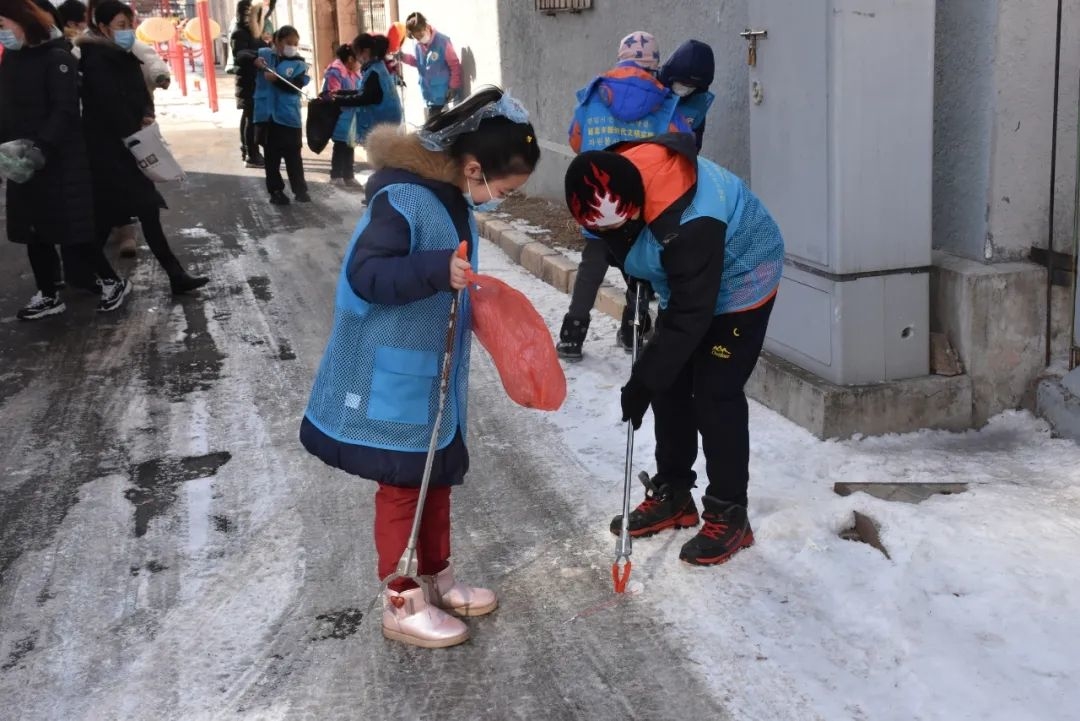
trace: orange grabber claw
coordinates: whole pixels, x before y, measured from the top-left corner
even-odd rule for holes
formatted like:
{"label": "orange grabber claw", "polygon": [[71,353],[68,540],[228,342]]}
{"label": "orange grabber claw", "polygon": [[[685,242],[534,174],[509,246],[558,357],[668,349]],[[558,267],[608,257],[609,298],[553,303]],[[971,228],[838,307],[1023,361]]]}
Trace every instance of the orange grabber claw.
{"label": "orange grabber claw", "polygon": [[632,568],[632,562],[626,559],[625,566],[620,574],[619,561],[612,564],[612,576],[614,584],[615,593],[621,594],[626,591]]}

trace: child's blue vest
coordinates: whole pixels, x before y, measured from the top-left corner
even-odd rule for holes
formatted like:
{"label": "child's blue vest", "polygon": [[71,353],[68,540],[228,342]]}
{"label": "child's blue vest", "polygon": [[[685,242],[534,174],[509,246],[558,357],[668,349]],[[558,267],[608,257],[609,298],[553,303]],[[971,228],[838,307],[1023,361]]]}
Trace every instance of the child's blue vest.
{"label": "child's blue vest", "polygon": [[594,90],[588,93],[588,99],[583,102],[575,114],[575,118],[580,118],[582,143],[580,152],[595,150],[602,150],[616,143],[628,141],[639,141],[670,132],[670,125],[674,123],[686,131],[685,126],[677,116],[678,96],[671,94],[657,110],[636,121],[622,121],[615,118],[598,93]]}
{"label": "child's blue vest", "polygon": [[431,43],[427,48],[427,53],[423,52],[420,43],[416,43],[415,54],[423,98],[428,105],[444,105],[446,96],[450,89],[451,74],[449,65],[444,57],[449,40],[443,33],[435,32]]}
{"label": "child's blue vest", "polygon": [[704,123],[707,113],[715,99],[715,95],[708,91],[701,91],[680,99],[678,109],[692,129],[696,131]]}
{"label": "child's blue vest", "polygon": [[[301,109],[301,95],[294,92],[281,90],[276,86],[281,80],[272,83],[264,77],[264,71],[259,70],[256,76],[254,122],[259,123],[273,121],[279,125],[296,128],[302,128]],[[281,58],[270,48],[260,48],[257,55],[266,61],[267,65],[277,73],[301,89],[311,80],[306,76],[307,64],[302,58]]]}
{"label": "child's blue vest", "polygon": [[400,124],[402,117],[402,108],[395,81],[389,72],[384,61],[380,60],[374,62],[365,71],[361,86],[366,82],[369,73],[375,73],[379,80],[383,99],[379,104],[370,106],[360,106],[356,115],[356,128],[357,142],[363,143],[370,131],[375,125],[388,123],[395,124]]}
{"label": "child's blue vest", "polygon": [[[725,253],[721,287],[716,301],[714,314],[719,315],[748,309],[764,301],[778,286],[783,271],[784,245],[780,230],[767,210],[738,177],[713,162],[699,157],[697,161],[698,183],[694,198],[682,215],[681,225],[700,217],[711,217],[726,223]],[[631,276],[649,281],[658,295],[660,307],[666,309],[671,295],[667,274],[660,260],[664,248],[647,227],[636,238],[625,261],[625,270]]]}
{"label": "child's blue vest", "polygon": [[[332,134],[332,140],[356,146],[357,142],[356,122],[358,107],[341,107],[340,115]],[[347,73],[343,73],[336,66],[330,66],[325,72],[322,96],[329,99],[328,82],[331,77],[337,78],[340,84],[340,90],[353,91],[358,90],[358,84],[354,76]]]}
{"label": "child's blue vest", "polygon": [[[357,296],[348,281],[348,265],[361,233],[370,222],[372,198],[347,250],[337,286],[334,327],[314,383],[305,416],[323,433],[341,442],[393,451],[427,452],[437,409],[440,379],[452,294],[443,291],[422,300],[397,306],[370,303]],[[384,187],[375,197],[384,193],[393,207],[410,223],[411,253],[456,249],[460,241],[449,213],[433,192],[417,184],[400,183]],[[451,379],[436,448],[448,447],[459,427],[466,433],[468,374],[471,339],[471,311],[467,293],[462,293],[452,358]],[[472,265],[477,268],[477,230],[470,213]]]}

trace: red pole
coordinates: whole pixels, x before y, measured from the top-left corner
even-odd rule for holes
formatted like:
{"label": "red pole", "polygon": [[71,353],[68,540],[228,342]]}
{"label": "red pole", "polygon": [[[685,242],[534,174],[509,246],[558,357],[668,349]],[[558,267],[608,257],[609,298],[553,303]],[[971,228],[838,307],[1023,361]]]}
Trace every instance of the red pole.
{"label": "red pole", "polygon": [[213,112],[218,112],[218,100],[216,84],[216,68],[214,56],[214,44],[211,31],[208,0],[197,0],[196,5],[200,28],[200,34],[204,75],[206,80],[210,107]]}
{"label": "red pole", "polygon": [[180,88],[183,97],[187,97],[186,72],[184,65],[183,49],[180,41],[179,26],[174,24],[174,30],[173,37],[169,45],[169,57],[171,66]]}

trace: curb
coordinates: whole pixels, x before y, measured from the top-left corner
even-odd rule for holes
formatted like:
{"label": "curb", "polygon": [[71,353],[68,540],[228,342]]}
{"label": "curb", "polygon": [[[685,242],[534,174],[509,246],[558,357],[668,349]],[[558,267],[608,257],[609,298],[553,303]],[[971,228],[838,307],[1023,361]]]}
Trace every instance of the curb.
{"label": "curb", "polygon": [[[513,262],[524,268],[537,278],[566,294],[571,294],[577,275],[577,264],[559,251],[514,228],[507,222],[493,218],[483,213],[475,214],[479,235],[499,246]],[[623,291],[605,282],[600,288],[593,309],[610,316],[617,321],[621,320],[626,301]]]}

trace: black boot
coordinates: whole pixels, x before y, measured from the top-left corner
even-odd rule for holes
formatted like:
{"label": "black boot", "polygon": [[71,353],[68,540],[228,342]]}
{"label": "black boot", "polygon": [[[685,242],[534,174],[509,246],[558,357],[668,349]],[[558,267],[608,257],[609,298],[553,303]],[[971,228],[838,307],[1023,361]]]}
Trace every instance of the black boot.
{"label": "black boot", "polygon": [[726,502],[705,495],[702,500],[704,509],[702,516],[704,525],[697,535],[683,546],[680,553],[680,559],[692,565],[714,565],[726,562],[737,552],[752,545],[754,541],[753,533],[748,520],[746,507],[737,504]]}
{"label": "black boot", "polygon": [[202,287],[206,285],[210,279],[204,276],[192,276],[185,271],[177,271],[169,274],[171,292],[175,295],[187,293]]}
{"label": "black boot", "polygon": [[583,355],[582,348],[586,336],[590,321],[588,317],[581,319],[566,315],[560,331],[560,339],[556,347],[557,352],[560,358],[573,362],[580,361]]}
{"label": "black boot", "polygon": [[[643,471],[638,477],[646,488],[646,498],[630,513],[629,524],[629,535],[634,538],[649,536],[670,528],[674,529],[693,527],[699,523],[699,515],[689,487],[677,488],[665,483],[656,483]],[[610,529],[613,534],[620,535],[622,527],[622,514],[612,518]]]}
{"label": "black boot", "polygon": [[251,168],[265,168],[265,159],[257,149],[250,153],[246,159],[246,167]]}

